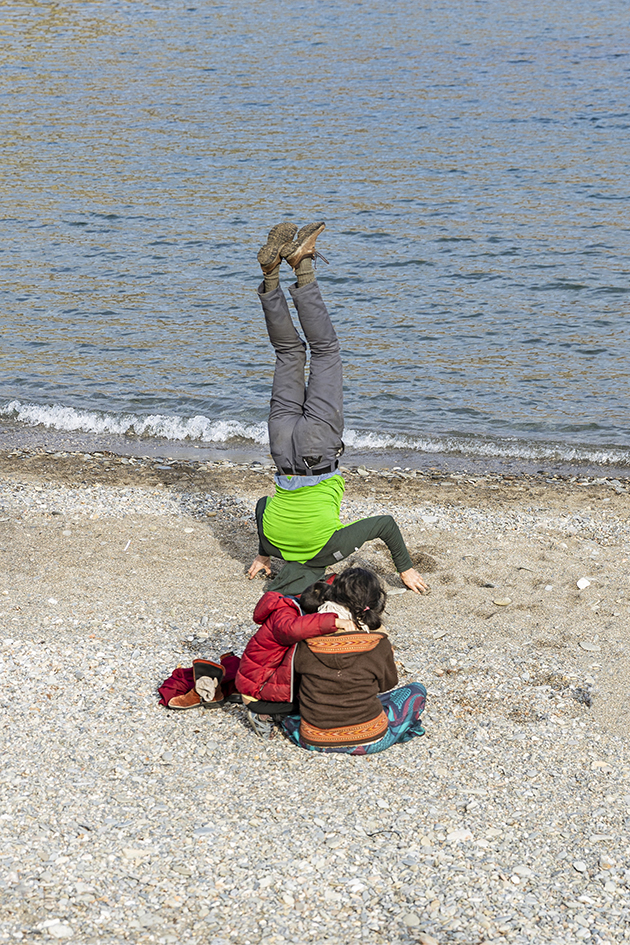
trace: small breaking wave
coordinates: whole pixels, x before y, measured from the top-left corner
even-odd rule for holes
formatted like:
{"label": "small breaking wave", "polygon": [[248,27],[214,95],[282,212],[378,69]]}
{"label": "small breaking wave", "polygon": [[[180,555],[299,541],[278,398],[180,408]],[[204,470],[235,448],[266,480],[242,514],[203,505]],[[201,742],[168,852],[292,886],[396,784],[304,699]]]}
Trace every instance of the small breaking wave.
{"label": "small breaking wave", "polygon": [[156,437],[176,441],[193,441],[210,444],[225,443],[233,439],[244,439],[259,445],[268,444],[267,427],[265,423],[246,425],[236,420],[212,420],[200,414],[189,418],[172,415],[155,414],[144,416],[128,413],[117,415],[94,411],[88,411],[57,405],[23,404],[16,400],[0,406],[0,417],[34,426],[40,425],[50,429],[69,432],[79,432],[98,435],[102,434],[133,435],[145,437]]}
{"label": "small breaking wave", "polygon": [[630,465],[630,449],[619,447],[591,447],[534,440],[526,440],[515,437],[495,438],[479,436],[475,437],[453,435],[417,437],[399,434],[362,433],[346,429],[344,436],[345,445],[359,451],[382,450],[397,450],[414,451],[432,454],[456,454],[482,458],[518,459],[532,461],[579,463],[588,463],[596,465]]}
{"label": "small breaking wave", "polygon": [[[100,435],[131,435],[175,441],[217,445],[238,441],[264,447],[268,446],[267,424],[263,422],[247,424],[239,420],[213,419],[200,415],[189,417],[158,414],[143,416],[131,413],[117,414],[84,410],[58,405],[36,405],[13,400],[0,406],[0,417],[32,426],[41,426],[52,430]],[[630,448],[614,446],[589,446],[514,437],[465,436],[456,434],[416,436],[395,432],[391,434],[345,429],[344,440],[348,448],[361,453],[401,451],[429,454],[443,454],[535,462],[587,463],[600,466],[630,466]]]}

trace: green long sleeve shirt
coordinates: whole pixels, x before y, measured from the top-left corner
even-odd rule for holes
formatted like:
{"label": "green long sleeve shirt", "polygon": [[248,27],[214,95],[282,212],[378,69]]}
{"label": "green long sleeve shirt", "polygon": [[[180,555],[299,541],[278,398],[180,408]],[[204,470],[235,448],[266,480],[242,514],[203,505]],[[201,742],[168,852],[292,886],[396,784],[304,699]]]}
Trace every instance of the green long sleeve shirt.
{"label": "green long sleeve shirt", "polygon": [[336,531],[343,527],[339,517],[341,500],[345,490],[345,480],[339,475],[334,475],[314,485],[287,491],[277,485],[275,495],[267,502],[263,516],[263,527],[266,538],[281,551],[286,561],[306,562],[316,555]]}

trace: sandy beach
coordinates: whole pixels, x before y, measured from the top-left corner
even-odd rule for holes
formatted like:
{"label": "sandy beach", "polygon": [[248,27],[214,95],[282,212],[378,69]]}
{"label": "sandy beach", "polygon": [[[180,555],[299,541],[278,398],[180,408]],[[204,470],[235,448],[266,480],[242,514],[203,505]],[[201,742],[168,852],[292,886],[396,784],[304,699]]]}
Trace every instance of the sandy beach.
{"label": "sandy beach", "polygon": [[82,943],[175,942],[251,945],[285,943],[529,943],[612,942],[630,940],[630,758],[627,734],[630,721],[630,486],[627,479],[517,476],[349,468],[342,512],[348,521],[384,511],[394,514],[431,592],[421,597],[404,590],[385,548],[374,542],[349,561],[375,568],[391,591],[386,618],[402,680],[417,679],[427,687],[426,737],[368,759],[318,755],[293,748],[281,736],[264,743],[246,727],[241,707],[175,714],[157,706],[156,687],[176,666],[232,649],[240,653],[251,632],[251,613],[265,582],[244,577],[256,549],[253,505],[273,488],[271,467],[263,464],[199,463],[16,449],[0,453],[0,657],[3,746],[0,860],[0,941],[70,939]]}

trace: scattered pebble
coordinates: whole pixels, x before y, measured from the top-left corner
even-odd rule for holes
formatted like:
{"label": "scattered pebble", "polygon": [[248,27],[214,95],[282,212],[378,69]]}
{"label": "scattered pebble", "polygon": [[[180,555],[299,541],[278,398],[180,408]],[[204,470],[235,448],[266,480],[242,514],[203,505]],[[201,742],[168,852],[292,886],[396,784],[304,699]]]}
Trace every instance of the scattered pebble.
{"label": "scattered pebble", "polygon": [[439,945],[438,940],[431,935],[424,932],[420,932],[416,937],[416,941],[421,945]]}

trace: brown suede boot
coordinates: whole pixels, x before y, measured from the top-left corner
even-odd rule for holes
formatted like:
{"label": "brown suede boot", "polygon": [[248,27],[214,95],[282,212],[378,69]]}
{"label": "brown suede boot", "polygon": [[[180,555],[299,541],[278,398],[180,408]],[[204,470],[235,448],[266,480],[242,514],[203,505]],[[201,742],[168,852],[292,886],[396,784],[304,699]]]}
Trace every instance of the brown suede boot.
{"label": "brown suede boot", "polygon": [[224,704],[225,700],[220,684],[225,671],[222,665],[213,661],[200,658],[193,660],[193,669],[195,681],[195,689],[204,708],[215,708]]}
{"label": "brown suede boot", "polygon": [[275,269],[280,266],[281,260],[281,256],[280,252],[283,245],[292,240],[297,230],[297,225],[287,221],[276,225],[269,232],[266,243],[259,251],[257,255],[258,262],[261,266],[264,275],[270,274]]}
{"label": "brown suede boot", "polygon": [[303,260],[308,257],[312,259],[318,254],[327,263],[327,259],[316,252],[315,245],[317,238],[325,228],[325,222],[311,223],[301,228],[297,235],[295,241],[285,243],[281,248],[280,255],[291,267],[295,271]]}
{"label": "brown suede boot", "polygon": [[167,708],[171,709],[184,710],[198,708],[201,706],[201,698],[194,688],[188,692],[188,693],[174,697],[168,702]]}

